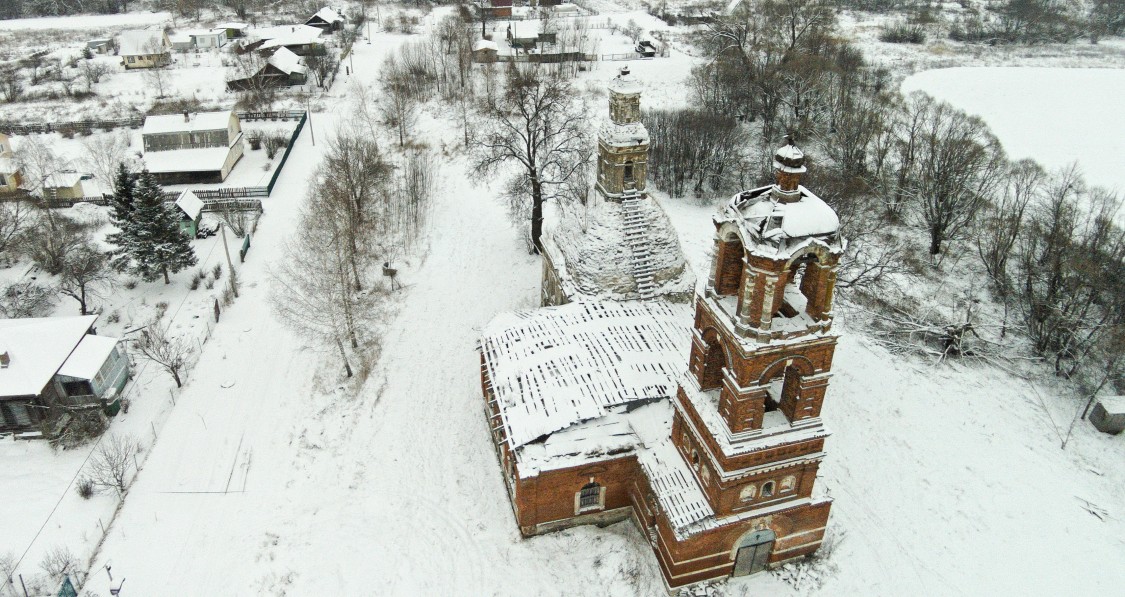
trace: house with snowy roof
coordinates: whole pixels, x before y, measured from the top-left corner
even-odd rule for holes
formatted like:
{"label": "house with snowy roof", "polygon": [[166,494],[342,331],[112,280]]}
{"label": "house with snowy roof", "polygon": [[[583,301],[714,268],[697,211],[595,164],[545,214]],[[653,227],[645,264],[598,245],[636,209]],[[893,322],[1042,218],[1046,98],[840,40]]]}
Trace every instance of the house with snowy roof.
{"label": "house with snowy roof", "polygon": [[232,110],[226,111],[147,116],[142,130],[143,158],[148,170],[163,184],[219,183],[224,181],[243,154],[243,135],[237,114]]}
{"label": "house with snowy roof", "polygon": [[4,133],[0,133],[0,193],[18,192],[22,183],[21,168],[18,161],[15,157],[10,137]]}
{"label": "house with snowy roof", "polygon": [[306,22],[306,26],[315,27],[324,31],[331,32],[337,31],[343,27],[346,19],[341,12],[336,9],[328,7],[322,8],[309,19]]}
{"label": "house with snowy roof", "polygon": [[255,50],[267,50],[274,48],[284,47],[299,56],[318,55],[323,55],[326,51],[321,29],[306,25],[289,25],[250,30],[249,35],[250,39],[242,47],[244,51]]}
{"label": "house with snowy roof", "polygon": [[583,302],[499,315],[483,329],[480,344],[482,394],[489,426],[519,531],[527,537],[573,526],[632,520],[650,542],[667,588],[759,572],[816,552],[825,536],[831,503],[816,481],[829,434],[821,418],[837,337],[832,333],[834,276],[844,247],[835,211],[799,181],[806,170],[802,151],[788,143],[773,155],[775,183],[735,194],[713,218],[715,245],[707,281],[692,306],[665,301]]}
{"label": "house with snowy roof", "polygon": [[285,47],[278,47],[271,50],[260,50],[261,55],[266,56],[265,62],[257,72],[250,76],[238,79],[228,80],[227,85],[229,90],[234,91],[275,88],[303,85],[307,82],[307,70],[301,58]]}
{"label": "house with snowy roof", "polygon": [[118,54],[122,59],[122,64],[127,70],[162,67],[171,63],[172,42],[166,33],[161,29],[146,29],[144,30],[128,30],[120,32],[117,43]]}
{"label": "house with snowy roof", "polygon": [[35,432],[59,408],[104,405],[119,395],[130,376],[129,362],[118,338],[95,335],[93,327],[96,315],[82,316],[14,319],[0,319],[0,433],[16,433]]}
{"label": "house with snowy roof", "polygon": [[609,84],[609,118],[598,132],[597,176],[594,196],[585,207],[586,214],[562,213],[542,235],[543,272],[541,304],[547,306],[582,300],[628,300],[657,298],[688,303],[694,290],[695,280],[684,259],[676,232],[660,205],[646,193],[649,133],[640,119],[641,86],[626,66]]}

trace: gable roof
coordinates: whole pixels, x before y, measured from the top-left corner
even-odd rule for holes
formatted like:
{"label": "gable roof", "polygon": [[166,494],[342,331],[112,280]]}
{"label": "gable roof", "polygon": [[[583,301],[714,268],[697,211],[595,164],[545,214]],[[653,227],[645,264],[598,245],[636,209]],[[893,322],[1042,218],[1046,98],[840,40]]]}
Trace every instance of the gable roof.
{"label": "gable roof", "polygon": [[318,19],[326,23],[330,23],[342,22],[346,19],[338,12],[336,10],[329,7],[324,7],[314,14],[306,23],[306,24]]}
{"label": "gable roof", "polygon": [[157,29],[150,30],[130,30],[122,31],[119,36],[118,47],[119,55],[149,55],[155,53],[151,50],[155,47],[159,49],[156,53],[164,53],[168,51],[163,30]]}
{"label": "gable roof", "polygon": [[213,112],[191,113],[186,120],[183,114],[157,115],[150,115],[146,117],[142,130],[142,135],[182,132],[192,132],[226,130],[229,124],[232,110]]}
{"label": "gable roof", "polygon": [[285,47],[280,47],[268,58],[267,63],[273,66],[282,72],[288,75],[295,73],[306,73],[305,68],[300,61],[300,57]]}
{"label": "gable roof", "polygon": [[175,202],[175,206],[182,210],[190,219],[194,220],[198,218],[205,204],[190,190],[184,190]]}
{"label": "gable roof", "polygon": [[675,395],[678,375],[683,368],[691,340],[684,308],[656,302],[604,303],[589,302],[499,315],[484,327],[480,347],[507,441],[513,451],[535,440],[591,419],[598,419],[630,403],[666,399]]}
{"label": "gable roof", "polygon": [[286,27],[276,27],[265,30],[253,30],[254,37],[266,40],[261,46],[262,49],[281,46],[304,45],[319,43],[323,43],[320,39],[322,29],[305,25],[295,25]]}
{"label": "gable roof", "polygon": [[80,379],[92,380],[100,370],[107,360],[120,339],[87,334],[82,339],[58,372],[59,374]]}
{"label": "gable roof", "polygon": [[37,396],[65,363],[93,325],[96,315],[41,318],[0,319],[0,352],[7,352],[10,359],[9,367],[0,369],[0,397]]}

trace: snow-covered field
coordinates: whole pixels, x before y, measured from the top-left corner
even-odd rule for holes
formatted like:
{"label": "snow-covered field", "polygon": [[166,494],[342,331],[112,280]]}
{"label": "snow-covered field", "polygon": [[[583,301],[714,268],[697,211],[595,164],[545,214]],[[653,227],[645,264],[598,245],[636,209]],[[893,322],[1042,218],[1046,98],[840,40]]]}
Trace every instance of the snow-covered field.
{"label": "snow-covered field", "polygon": [[1001,141],[1010,159],[1032,158],[1049,169],[1064,168],[1075,162],[1079,164],[1089,183],[1125,192],[1125,110],[1121,108],[1125,90],[1125,69],[1006,67],[955,68],[926,71],[907,78],[902,85],[903,92],[920,90],[970,113],[981,116]]}
{"label": "snow-covered field", "polygon": [[[496,188],[468,177],[460,150],[442,160],[432,226],[419,254],[402,263],[399,308],[385,328],[381,358],[358,392],[339,381],[333,360],[282,325],[268,307],[272,269],[294,229],[307,185],[334,127],[352,119],[353,85],[375,83],[383,56],[409,37],[379,33],[371,44],[358,44],[353,81],[341,80],[313,118],[317,144],[303,132],[267,206],[249,261],[239,271],[243,295],[222,317],[174,408],[167,398],[168,380],[154,373],[128,416],[114,421],[114,429],[138,434],[154,419],[159,436],[116,518],[112,497],[86,502],[65,489],[83,454],[53,454],[43,444],[0,443],[0,460],[12,474],[0,475],[0,495],[18,505],[0,526],[0,554],[22,551],[46,519],[35,553],[66,543],[85,558],[100,539],[99,519],[111,528],[93,556],[88,590],[108,595],[107,564],[127,595],[659,595],[663,590],[651,547],[629,523],[574,529],[528,540],[519,538],[482,411],[476,343],[481,327],[501,311],[537,306],[541,264],[524,250],[522,230],[511,227]],[[826,556],[795,586],[770,573],[731,581],[717,588],[723,595],[1109,595],[1125,587],[1125,438],[1100,435],[1081,420],[1064,451],[1055,430],[1068,427],[1078,407],[1062,387],[1030,383],[997,369],[957,363],[941,365],[888,353],[850,325],[846,295],[838,308],[841,337],[823,417],[832,431],[820,484],[835,498]],[[676,49],[669,58],[629,63],[645,87],[645,106],[680,106],[690,101],[684,82],[695,59]],[[710,261],[712,207],[660,196],[698,278]],[[593,125],[606,114],[604,86],[623,63],[604,62],[576,82],[589,96]],[[459,129],[432,107],[420,121],[419,135],[433,147],[459,147]],[[1012,155],[1024,140],[1028,154],[1047,162],[1042,142],[992,124]],[[926,89],[958,105],[956,92],[995,86],[962,76]],[[138,287],[147,303],[191,295],[178,282]],[[1115,132],[1103,119],[1121,117],[1087,108],[1054,112],[1097,120],[1096,133]],[[191,299],[176,318],[206,319],[206,303]],[[1073,85],[1037,91],[1038,97],[1080,99]],[[998,121],[1019,116],[1010,103],[1033,95],[1027,92],[980,107],[1006,105]],[[216,238],[196,250],[214,262]],[[638,12],[617,12],[615,20],[652,19]],[[1119,147],[1106,171],[1120,172]],[[1095,183],[1095,165],[1076,154]],[[1109,512],[1103,519],[1090,513],[1090,503]],[[30,555],[23,569],[34,571],[37,558]]]}

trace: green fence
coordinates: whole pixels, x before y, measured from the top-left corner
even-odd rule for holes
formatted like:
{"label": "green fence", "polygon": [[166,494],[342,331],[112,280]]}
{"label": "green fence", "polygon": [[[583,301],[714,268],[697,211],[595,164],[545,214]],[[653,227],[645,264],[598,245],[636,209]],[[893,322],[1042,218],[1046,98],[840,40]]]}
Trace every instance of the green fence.
{"label": "green fence", "polygon": [[289,156],[308,118],[308,112],[302,113],[302,115],[292,135],[290,140],[285,149],[284,153],[267,186],[267,196],[271,194],[277,180],[283,170]]}

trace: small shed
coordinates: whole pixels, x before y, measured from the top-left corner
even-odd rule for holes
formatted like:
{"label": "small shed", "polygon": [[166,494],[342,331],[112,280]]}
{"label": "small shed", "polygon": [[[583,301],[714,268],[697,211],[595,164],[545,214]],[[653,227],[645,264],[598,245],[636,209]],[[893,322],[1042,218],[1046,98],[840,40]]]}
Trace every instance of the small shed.
{"label": "small shed", "polygon": [[1125,430],[1125,396],[1101,397],[1096,403],[1089,417],[1092,424],[1100,431],[1115,435]]}
{"label": "small shed", "polygon": [[246,23],[234,22],[228,22],[217,25],[218,28],[225,30],[227,38],[230,39],[241,38],[246,36],[246,31],[249,27]]}
{"label": "small shed", "polygon": [[184,190],[174,204],[181,214],[180,229],[182,233],[189,235],[194,238],[197,234],[204,204],[191,190]]}
{"label": "small shed", "polygon": [[195,31],[191,32],[192,44],[196,49],[204,49],[219,48],[227,42],[227,30],[223,28],[214,28],[209,30]]}
{"label": "small shed", "polygon": [[113,39],[95,39],[87,41],[87,48],[93,52],[99,54],[111,54],[113,47]]}
{"label": "small shed", "polygon": [[496,42],[483,39],[476,42],[473,47],[472,53],[474,62],[483,63],[492,63],[497,61],[498,49]]}

